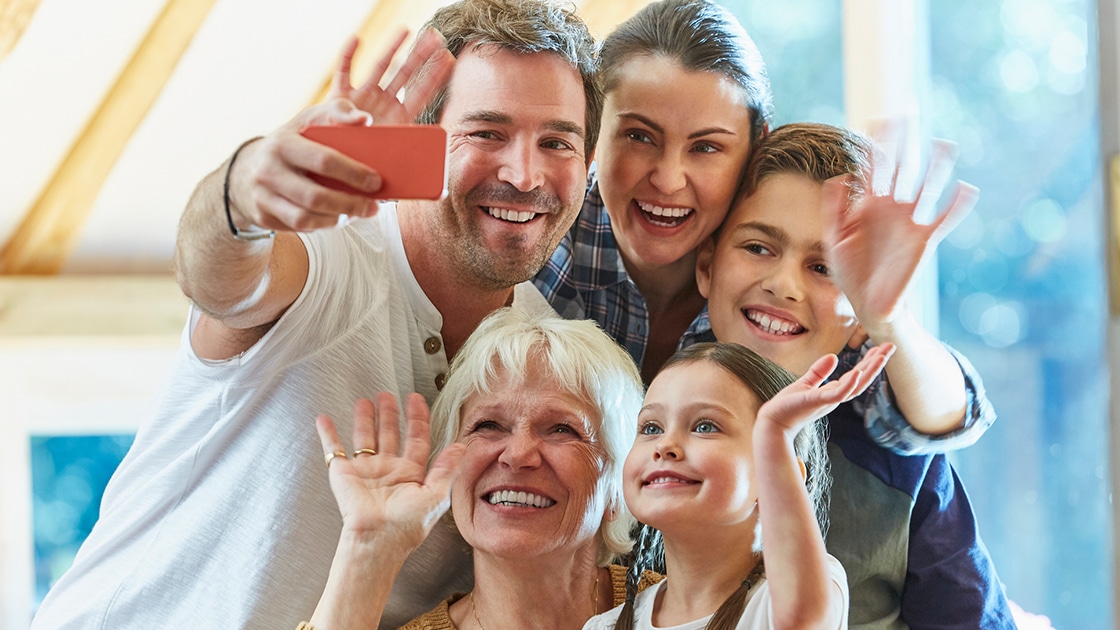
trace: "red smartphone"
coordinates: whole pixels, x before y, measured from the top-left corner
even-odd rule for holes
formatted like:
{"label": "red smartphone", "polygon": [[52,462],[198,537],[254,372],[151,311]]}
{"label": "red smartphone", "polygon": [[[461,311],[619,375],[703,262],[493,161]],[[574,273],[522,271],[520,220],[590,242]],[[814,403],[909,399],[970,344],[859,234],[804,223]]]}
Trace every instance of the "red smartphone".
{"label": "red smartphone", "polygon": [[[446,192],[447,132],[439,125],[375,125],[367,127],[324,125],[313,125],[303,128],[301,135],[316,142],[329,146],[371,167],[381,175],[383,186],[373,197],[377,199],[440,199]],[[312,174],[313,179],[332,188],[356,194],[364,194],[339,181]]]}

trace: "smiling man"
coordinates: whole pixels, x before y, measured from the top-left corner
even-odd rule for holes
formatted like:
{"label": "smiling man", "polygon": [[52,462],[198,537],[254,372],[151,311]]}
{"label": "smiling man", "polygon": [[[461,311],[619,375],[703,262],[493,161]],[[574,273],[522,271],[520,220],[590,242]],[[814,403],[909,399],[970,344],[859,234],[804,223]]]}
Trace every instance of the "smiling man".
{"label": "smiling man", "polygon": [[[99,521],[70,569],[48,595],[35,621],[35,628],[285,628],[309,618],[325,582],[342,521],[330,492],[313,420],[321,413],[346,420],[355,400],[387,390],[401,399],[414,390],[433,401],[453,355],[486,314],[510,303],[535,311],[549,307],[528,281],[548,257],[578,212],[601,109],[590,33],[575,15],[543,0],[464,0],[437,11],[397,75],[383,89],[377,85],[390,61],[384,58],[363,86],[352,87],[348,70],[356,41],[343,54],[330,101],[309,108],[263,139],[248,142],[201,182],[182,217],[175,260],[180,284],[193,304],[174,370],[151,420],[140,428],[132,448],[107,488]],[[378,173],[298,134],[308,124],[402,123],[422,113],[421,120],[442,124],[450,136],[448,196],[445,200],[384,204],[319,185],[318,177],[333,178],[371,195],[382,185]],[[446,528],[439,528],[399,576],[381,627],[395,627],[471,583],[470,560],[460,539]],[[396,94],[407,83],[404,101]]]}

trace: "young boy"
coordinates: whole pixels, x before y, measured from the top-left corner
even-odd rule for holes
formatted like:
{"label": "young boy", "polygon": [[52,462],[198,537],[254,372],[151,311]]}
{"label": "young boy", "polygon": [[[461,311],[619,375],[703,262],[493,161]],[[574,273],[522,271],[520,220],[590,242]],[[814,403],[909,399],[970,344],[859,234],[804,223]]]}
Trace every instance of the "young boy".
{"label": "young boy", "polygon": [[[1012,616],[990,558],[979,537],[969,501],[953,469],[941,452],[970,444],[995,420],[977,375],[967,361],[936,340],[904,306],[903,293],[919,265],[976,201],[976,189],[962,185],[945,213],[926,226],[914,223],[915,208],[936,202],[954,161],[950,144],[935,145],[927,177],[915,202],[895,201],[895,166],[871,168],[872,145],[854,133],[827,125],[797,124],[777,128],[760,144],[747,167],[739,195],[722,227],[701,250],[697,270],[699,290],[707,297],[711,329],[716,339],[743,344],[799,375],[821,354],[840,353],[839,373],[850,368],[871,344],[891,342],[897,347],[882,377],[859,398],[830,413],[828,445],[834,482],[826,547],[846,569],[851,593],[850,622],[851,628],[1015,628]],[[876,175],[890,179],[885,195],[867,189]]]}

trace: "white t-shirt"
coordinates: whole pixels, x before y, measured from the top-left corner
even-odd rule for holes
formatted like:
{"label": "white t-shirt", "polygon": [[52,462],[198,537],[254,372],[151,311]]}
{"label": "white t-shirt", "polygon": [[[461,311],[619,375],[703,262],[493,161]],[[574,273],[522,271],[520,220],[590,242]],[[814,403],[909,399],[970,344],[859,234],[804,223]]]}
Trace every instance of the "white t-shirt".
{"label": "white t-shirt", "polygon": [[[668,582],[669,577],[637,594],[635,601],[634,630],[704,630],[712,615],[683,624],[669,627],[658,627],[653,625],[652,620],[654,605],[658,595]],[[740,619],[736,626],[736,630],[769,630],[773,628],[771,601],[768,581],[764,580],[753,589]],[[844,606],[840,630],[848,628],[848,592],[845,572],[838,560],[828,554],[827,558],[829,574],[834,585],[842,591]],[[620,606],[592,618],[585,623],[583,630],[612,630],[615,626],[622,607]]]}
{"label": "white t-shirt", "polygon": [[[394,206],[386,204],[376,218],[302,236],[309,256],[309,278],[297,300],[258,343],[238,357],[222,361],[206,361],[193,353],[189,336],[199,316],[193,310],[170,376],[150,421],[139,428],[134,444],[109,483],[102,502],[100,518],[72,565],[49,593],[32,625],[35,630],[144,628],[283,629],[309,618],[323,590],[341,527],[314,424],[317,413],[329,414],[347,444],[351,433],[354,400],[388,390],[401,398],[417,390],[431,403],[437,391],[435,380],[449,367],[440,334],[443,319],[416,282],[405,257]],[[472,583],[469,550],[452,528],[439,527],[408,563],[390,602],[383,627],[395,627]],[[550,308],[533,286],[527,282],[515,289],[515,305],[537,311]]]}

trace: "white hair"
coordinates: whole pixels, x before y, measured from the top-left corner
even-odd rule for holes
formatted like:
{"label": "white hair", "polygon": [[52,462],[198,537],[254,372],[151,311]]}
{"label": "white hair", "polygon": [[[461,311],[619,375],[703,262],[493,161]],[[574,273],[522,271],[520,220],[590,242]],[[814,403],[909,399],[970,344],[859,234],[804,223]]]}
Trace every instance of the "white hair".
{"label": "white hair", "polygon": [[517,308],[503,308],[494,312],[483,321],[453,359],[445,384],[432,408],[431,421],[433,456],[458,438],[462,408],[471,395],[490,393],[493,384],[504,374],[524,378],[531,360],[540,361],[562,389],[590,403],[599,415],[598,440],[604,447],[604,466],[597,485],[615,517],[604,521],[599,531],[598,565],[604,566],[630,551],[633,545],[631,533],[635,520],[626,507],[622,492],[622,466],[636,432],[636,422],[643,398],[643,387],[639,372],[630,356],[591,320],[563,320],[555,316],[533,315]]}

